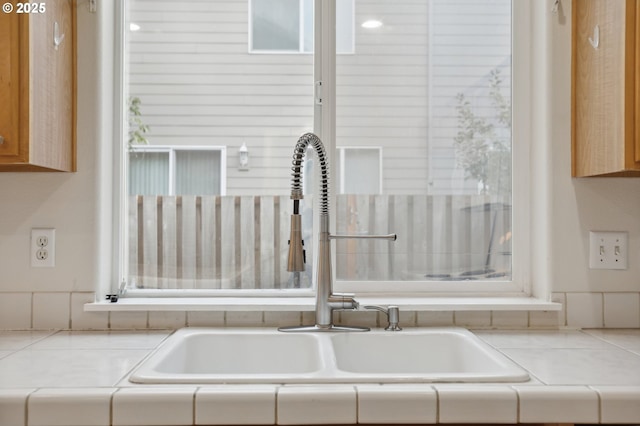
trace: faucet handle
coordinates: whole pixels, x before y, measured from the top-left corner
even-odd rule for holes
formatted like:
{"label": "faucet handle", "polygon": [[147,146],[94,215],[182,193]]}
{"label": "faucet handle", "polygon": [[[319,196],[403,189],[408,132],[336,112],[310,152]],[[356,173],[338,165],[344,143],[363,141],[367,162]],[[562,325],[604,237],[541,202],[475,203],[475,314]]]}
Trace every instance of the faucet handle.
{"label": "faucet handle", "polygon": [[399,325],[399,307],[395,305],[390,305],[386,308],[381,306],[373,305],[367,305],[363,307],[366,309],[376,310],[382,312],[387,316],[388,324],[385,330],[390,331],[401,331],[402,329]]}

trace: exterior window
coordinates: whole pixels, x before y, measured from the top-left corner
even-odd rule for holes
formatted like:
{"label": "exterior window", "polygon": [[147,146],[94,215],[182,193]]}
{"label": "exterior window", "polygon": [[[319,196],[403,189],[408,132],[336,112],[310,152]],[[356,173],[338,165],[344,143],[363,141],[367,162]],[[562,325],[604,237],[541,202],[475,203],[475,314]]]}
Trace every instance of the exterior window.
{"label": "exterior window", "polygon": [[[284,52],[303,53],[313,53],[314,19],[313,0],[250,0],[250,42],[249,51],[256,53],[280,53]],[[354,12],[354,0],[341,0],[337,2],[336,23],[336,40],[338,53],[353,53],[354,47],[354,30],[353,26]]]}
{"label": "exterior window", "polygon": [[382,194],[382,149],[374,147],[372,148],[360,147],[338,147],[339,158],[339,194]]}
{"label": "exterior window", "polygon": [[[336,240],[335,290],[361,292],[526,293],[526,279],[514,259],[525,259],[527,226],[516,226],[527,208],[522,183],[528,180],[526,167],[512,167],[527,156],[527,139],[516,133],[529,114],[512,110],[520,86],[525,84],[511,63],[528,61],[526,45],[512,45],[512,40],[527,39],[527,20],[513,21],[529,3],[509,0],[392,0],[337,0],[335,57],[328,60],[313,50],[314,4],[312,0],[124,0],[124,99],[137,99],[129,109],[128,138],[123,135],[128,189],[122,223],[126,224],[123,239],[128,261],[121,272],[132,293],[149,290],[193,295],[241,290],[263,295],[283,290],[311,295],[314,271],[313,201],[317,186],[315,156],[310,149],[304,163],[303,235],[308,262],[305,273],[291,274],[285,270],[289,234],[291,160],[297,137],[331,121],[332,135],[323,139],[330,158],[332,231],[347,234],[398,234],[398,241]],[[317,99],[316,84],[318,69],[330,63],[333,79],[323,80],[321,104]]]}
{"label": "exterior window", "polygon": [[222,165],[224,149],[215,147],[201,148],[185,148],[167,147],[137,146],[129,152],[129,195],[222,195],[226,191],[223,184],[225,180],[223,174],[225,170]]}

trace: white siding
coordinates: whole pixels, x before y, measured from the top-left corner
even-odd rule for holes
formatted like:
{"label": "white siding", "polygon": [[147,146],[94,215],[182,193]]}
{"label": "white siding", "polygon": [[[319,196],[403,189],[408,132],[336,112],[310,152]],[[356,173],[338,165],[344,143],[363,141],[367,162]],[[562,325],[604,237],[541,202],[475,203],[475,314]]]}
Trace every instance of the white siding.
{"label": "white siding", "polygon": [[[130,94],[141,98],[144,121],[150,126],[149,143],[156,145],[223,145],[228,147],[227,176],[227,195],[267,194],[279,195],[288,194],[290,159],[297,136],[312,129],[313,57],[307,54],[248,54],[248,0],[127,0],[130,10],[130,20],[141,27],[140,31],[129,32],[129,72]],[[383,146],[383,191],[390,194],[448,194],[476,192],[476,183],[463,178],[465,174],[456,164],[452,142],[456,134],[455,94],[462,92],[489,115],[493,114],[485,88],[488,74],[495,67],[510,67],[510,2],[506,0],[355,0],[355,54],[338,55],[337,137],[339,146]],[[245,142],[250,152],[250,171],[237,171],[237,149]],[[374,17],[383,21],[384,26],[377,30],[364,29],[359,24]],[[504,93],[511,92],[508,68],[502,73],[505,80]]]}

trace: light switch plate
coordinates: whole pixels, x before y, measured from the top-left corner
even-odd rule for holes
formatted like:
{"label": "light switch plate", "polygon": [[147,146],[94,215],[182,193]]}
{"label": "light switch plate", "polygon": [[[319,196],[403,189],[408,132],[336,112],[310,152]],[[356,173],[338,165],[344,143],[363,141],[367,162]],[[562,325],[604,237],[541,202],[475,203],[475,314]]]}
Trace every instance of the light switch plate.
{"label": "light switch plate", "polygon": [[628,247],[628,232],[604,232],[590,231],[590,254],[589,267],[592,269],[627,269]]}

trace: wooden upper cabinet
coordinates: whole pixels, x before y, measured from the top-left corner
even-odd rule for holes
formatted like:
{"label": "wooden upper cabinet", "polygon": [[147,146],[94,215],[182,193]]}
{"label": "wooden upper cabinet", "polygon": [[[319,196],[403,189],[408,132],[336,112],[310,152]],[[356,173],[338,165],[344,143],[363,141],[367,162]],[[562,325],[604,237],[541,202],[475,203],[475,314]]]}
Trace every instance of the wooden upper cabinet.
{"label": "wooden upper cabinet", "polygon": [[639,69],[636,63],[639,41],[637,31],[638,13],[640,13],[639,0],[575,0],[572,5],[572,175],[577,177],[588,176],[640,176],[640,144],[638,114],[640,97],[637,93]]}
{"label": "wooden upper cabinet", "polygon": [[75,6],[73,0],[51,0],[43,3],[31,3],[31,7],[44,6],[36,13],[18,13],[19,2],[12,1],[14,9],[11,13],[0,12],[0,171],[76,171],[75,136],[75,72]]}

